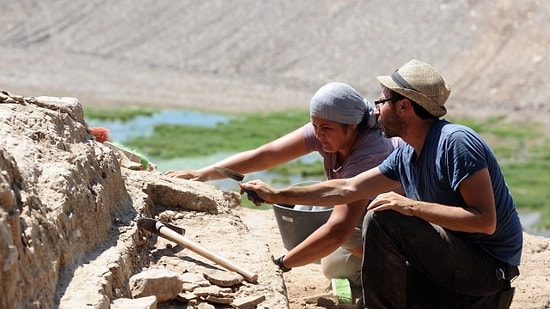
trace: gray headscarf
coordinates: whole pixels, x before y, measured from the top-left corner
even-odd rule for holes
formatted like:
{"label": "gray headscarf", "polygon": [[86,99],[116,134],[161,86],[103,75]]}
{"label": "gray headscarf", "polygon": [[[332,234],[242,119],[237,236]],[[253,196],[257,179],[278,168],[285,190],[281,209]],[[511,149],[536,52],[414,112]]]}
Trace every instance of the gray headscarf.
{"label": "gray headscarf", "polygon": [[310,116],[313,116],[344,124],[359,124],[364,118],[366,114],[368,118],[368,127],[371,128],[375,127],[377,121],[374,115],[374,106],[364,98],[359,95],[357,91],[347,84],[339,82],[331,82],[321,87],[313,96],[310,102]]}

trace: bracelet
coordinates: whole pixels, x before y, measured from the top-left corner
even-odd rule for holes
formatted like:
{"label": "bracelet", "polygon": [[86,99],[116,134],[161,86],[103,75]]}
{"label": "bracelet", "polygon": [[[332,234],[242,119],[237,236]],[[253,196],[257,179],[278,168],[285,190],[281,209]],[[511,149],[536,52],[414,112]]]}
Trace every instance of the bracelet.
{"label": "bracelet", "polygon": [[283,260],[285,256],[286,255],[283,255],[278,258],[273,260],[273,261],[282,271],[283,272],[287,272],[291,270],[293,268],[287,268],[284,264]]}

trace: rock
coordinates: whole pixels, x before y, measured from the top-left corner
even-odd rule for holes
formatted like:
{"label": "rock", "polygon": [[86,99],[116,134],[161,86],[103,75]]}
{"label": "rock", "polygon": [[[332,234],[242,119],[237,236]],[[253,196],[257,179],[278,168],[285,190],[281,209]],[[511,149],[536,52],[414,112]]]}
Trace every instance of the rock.
{"label": "rock", "polygon": [[126,298],[121,298],[113,300],[111,303],[110,309],[157,309],[157,300],[154,295],[150,296],[132,299]]}
{"label": "rock", "polygon": [[205,298],[206,301],[211,303],[222,304],[231,304],[233,300],[233,299],[232,295],[228,294],[229,295],[223,296],[207,295]]}
{"label": "rock", "polygon": [[232,292],[233,291],[229,288],[224,288],[214,285],[210,285],[212,286],[204,287],[199,287],[194,290],[193,291],[193,295],[194,294],[201,297],[206,297],[210,295],[215,296],[223,296],[221,297],[229,296]]}
{"label": "rock", "polygon": [[187,303],[193,300],[196,300],[198,296],[193,293],[186,291],[183,292],[177,295],[177,297],[179,300]]}
{"label": "rock", "polygon": [[182,275],[181,273],[180,278],[183,282],[182,287],[183,291],[192,291],[196,288],[199,287],[203,287],[210,286],[210,283],[208,281],[198,274],[192,272],[188,272],[183,274]]}
{"label": "rock", "polygon": [[[40,96],[36,104],[26,101],[15,104],[0,103],[0,168],[2,172],[0,179],[0,225],[4,227],[0,243],[0,264],[3,269],[0,273],[0,308],[30,307],[33,302],[49,307],[56,297],[57,286],[79,265],[86,254],[107,243],[115,218],[127,217],[132,213],[131,199],[125,188],[119,167],[112,152],[91,140],[92,136],[84,122],[82,108],[75,98],[56,98],[46,99]],[[101,294],[93,303],[108,303],[107,293]],[[17,262],[11,263],[15,247],[18,257]],[[98,294],[100,283],[96,286],[88,284]],[[67,292],[66,285],[60,291]]]}
{"label": "rock", "polygon": [[234,308],[243,309],[250,309],[255,308],[255,307],[266,299],[265,295],[261,295],[259,296],[255,296],[241,297],[234,300],[232,304]]}
{"label": "rock", "polygon": [[165,301],[175,298],[182,290],[182,284],[183,282],[179,276],[179,274],[165,269],[150,269],[132,276],[129,281],[130,290],[133,298],[155,295],[159,303]]}
{"label": "rock", "polygon": [[212,284],[224,287],[230,287],[241,284],[243,282],[244,278],[240,275],[236,273],[224,271],[209,270],[203,274],[204,278],[208,280]]}

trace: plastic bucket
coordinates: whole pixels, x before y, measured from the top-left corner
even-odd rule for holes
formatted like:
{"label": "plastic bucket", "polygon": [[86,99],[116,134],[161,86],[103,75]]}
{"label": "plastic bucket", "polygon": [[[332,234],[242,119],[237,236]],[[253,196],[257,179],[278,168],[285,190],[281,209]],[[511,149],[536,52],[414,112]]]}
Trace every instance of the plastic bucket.
{"label": "plastic bucket", "polygon": [[[300,243],[328,220],[332,211],[332,207],[309,206],[272,204],[277,223],[284,247],[288,250],[290,250]],[[302,182],[293,186],[301,186],[315,183],[317,182]]]}

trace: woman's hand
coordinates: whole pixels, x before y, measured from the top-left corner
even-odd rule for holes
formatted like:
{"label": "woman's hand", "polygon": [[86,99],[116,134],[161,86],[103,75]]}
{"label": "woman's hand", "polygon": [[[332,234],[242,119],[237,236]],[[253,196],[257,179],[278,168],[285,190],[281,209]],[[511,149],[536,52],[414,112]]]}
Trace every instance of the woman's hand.
{"label": "woman's hand", "polygon": [[162,174],[171,177],[184,179],[198,181],[207,181],[205,173],[197,171],[178,171],[172,170],[164,173]]}

